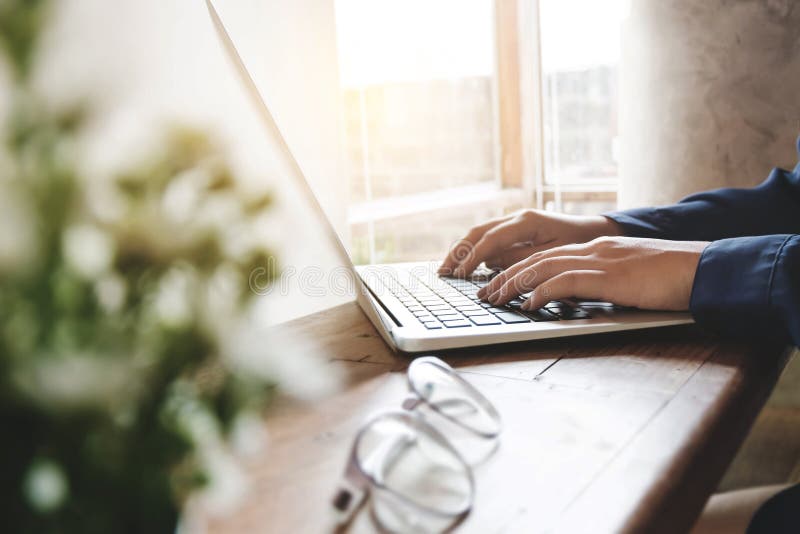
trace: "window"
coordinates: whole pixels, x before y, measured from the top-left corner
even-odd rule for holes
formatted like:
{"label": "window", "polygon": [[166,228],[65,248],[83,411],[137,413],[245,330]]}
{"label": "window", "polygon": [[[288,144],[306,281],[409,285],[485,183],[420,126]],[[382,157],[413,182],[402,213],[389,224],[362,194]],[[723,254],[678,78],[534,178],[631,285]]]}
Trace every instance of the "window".
{"label": "window", "polygon": [[541,39],[543,114],[545,206],[556,210],[577,213],[594,213],[615,208],[618,171],[619,137],[618,126],[618,97],[621,24],[628,11],[626,0],[539,0],[539,23]]}
{"label": "window", "polygon": [[[614,205],[616,188],[618,17],[604,12],[606,2],[573,0],[335,0],[345,149],[348,168],[348,219],[352,249],[357,263],[437,259],[468,227],[486,219],[527,205],[591,213]],[[586,26],[601,20],[601,30],[574,27],[574,12],[603,13],[603,17],[587,17]],[[579,31],[596,35],[603,47],[587,37],[577,38]]]}

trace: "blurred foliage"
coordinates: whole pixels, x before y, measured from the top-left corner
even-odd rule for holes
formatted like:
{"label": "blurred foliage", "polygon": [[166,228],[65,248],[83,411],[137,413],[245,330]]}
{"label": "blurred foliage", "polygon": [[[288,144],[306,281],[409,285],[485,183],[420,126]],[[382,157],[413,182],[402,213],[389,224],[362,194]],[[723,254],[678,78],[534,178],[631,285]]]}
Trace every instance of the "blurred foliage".
{"label": "blurred foliage", "polygon": [[29,73],[37,43],[47,19],[49,4],[48,0],[0,0],[0,43],[16,75],[23,80]]}
{"label": "blurred foliage", "polygon": [[49,5],[44,0],[0,0],[0,45],[14,77],[7,121],[2,130],[7,175],[0,176],[0,416],[5,434],[0,446],[0,510],[5,532],[174,532],[185,499],[221,474],[208,467],[228,449],[222,445],[243,418],[260,412],[275,388],[267,373],[252,373],[236,365],[239,335],[247,331],[263,353],[268,342],[247,322],[251,295],[247,276],[262,267],[261,283],[278,273],[272,253],[259,241],[257,228],[272,200],[268,193],[244,192],[235,180],[222,148],[204,132],[174,127],[164,134],[159,152],[111,179],[93,181],[80,174],[76,146],[91,107],[52,111],[27,85]]}

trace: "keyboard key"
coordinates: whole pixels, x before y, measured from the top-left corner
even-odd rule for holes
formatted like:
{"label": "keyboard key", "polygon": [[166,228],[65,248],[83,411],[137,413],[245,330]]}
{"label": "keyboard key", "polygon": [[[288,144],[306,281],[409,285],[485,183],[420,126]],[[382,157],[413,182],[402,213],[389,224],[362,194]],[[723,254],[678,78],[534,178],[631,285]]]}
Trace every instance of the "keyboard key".
{"label": "keyboard key", "polygon": [[429,294],[433,292],[427,287],[423,284],[419,283],[415,283],[412,281],[410,281],[409,285],[406,289],[409,293],[414,294],[418,293],[422,294],[423,293],[427,293]]}
{"label": "keyboard key", "polygon": [[510,324],[523,323],[530,322],[530,319],[514,312],[505,311],[507,312],[499,313],[495,314],[495,316],[504,322]]}
{"label": "keyboard key", "polygon": [[550,321],[558,321],[559,317],[545,309],[540,309],[533,311],[524,311],[525,315],[530,318],[537,322]]}
{"label": "keyboard key", "polygon": [[447,287],[440,289],[437,288],[434,292],[439,295],[447,295],[456,296],[460,295],[460,291],[459,291],[455,288],[447,286]]}
{"label": "keyboard key", "polygon": [[463,314],[468,317],[479,316],[491,316],[491,314],[482,308],[477,308],[479,309],[475,310],[462,311]]}
{"label": "keyboard key", "polygon": [[442,323],[448,328],[454,328],[467,327],[472,326],[470,322],[464,319],[460,319],[456,320],[447,320]]}
{"label": "keyboard key", "polygon": [[460,314],[456,313],[448,313],[444,314],[437,314],[436,317],[438,320],[443,321],[459,319],[461,319],[464,317]]}
{"label": "keyboard key", "polygon": [[477,325],[498,325],[503,323],[494,316],[490,314],[475,316],[470,316],[468,319]]}
{"label": "keyboard key", "polygon": [[561,302],[554,301],[545,305],[545,309],[552,313],[557,315],[562,319],[567,320],[586,319],[591,318],[591,315],[585,310],[579,307],[573,307]]}
{"label": "keyboard key", "polygon": [[568,320],[587,319],[592,318],[590,314],[584,310],[580,308],[572,308],[560,315],[563,320]]}
{"label": "keyboard key", "polygon": [[[469,280],[452,278],[434,277],[422,277],[408,273],[382,280],[389,290],[413,315],[430,329],[452,328],[476,325],[500,324],[498,320],[507,323],[524,323],[531,319],[535,321],[553,321],[561,319],[586,319],[592,317],[587,311],[570,303],[555,301],[550,303],[543,309],[532,312],[517,313],[511,310],[519,310],[526,298],[526,294],[514,299],[503,307],[496,307],[477,298],[477,291],[488,284],[489,276],[475,277]],[[443,326],[443,320],[450,324]]]}

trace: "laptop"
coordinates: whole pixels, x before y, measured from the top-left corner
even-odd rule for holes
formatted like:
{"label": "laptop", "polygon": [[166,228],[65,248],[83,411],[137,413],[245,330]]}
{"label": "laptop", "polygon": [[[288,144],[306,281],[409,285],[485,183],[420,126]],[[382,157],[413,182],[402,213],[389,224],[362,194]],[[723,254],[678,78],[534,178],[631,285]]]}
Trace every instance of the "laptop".
{"label": "laptop", "polygon": [[536,312],[520,311],[525,295],[500,308],[478,300],[476,293],[494,274],[488,271],[479,271],[468,279],[440,277],[436,273],[438,262],[403,263],[354,266],[346,248],[327,217],[276,123],[271,112],[242,59],[212,0],[206,0],[213,24],[225,50],[253,102],[276,149],[279,162],[319,216],[323,231],[353,279],[358,304],[388,345],[397,351],[412,353],[475,346],[676,325],[694,322],[686,312],[658,312],[618,307],[609,303],[580,301],[552,302]]}

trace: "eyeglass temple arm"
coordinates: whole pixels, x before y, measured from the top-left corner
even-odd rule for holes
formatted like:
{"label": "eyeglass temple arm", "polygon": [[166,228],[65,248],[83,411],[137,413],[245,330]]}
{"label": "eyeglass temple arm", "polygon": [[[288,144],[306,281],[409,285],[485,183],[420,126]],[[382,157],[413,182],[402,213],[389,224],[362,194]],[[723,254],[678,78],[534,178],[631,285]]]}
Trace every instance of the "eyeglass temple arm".
{"label": "eyeglass temple arm", "polygon": [[332,504],[337,513],[337,523],[341,525],[348,522],[364,502],[367,494],[367,490],[368,482],[356,465],[354,457],[351,458],[334,496]]}
{"label": "eyeglass temple arm", "polygon": [[365,460],[360,470],[357,464],[358,460],[355,449],[351,454],[343,479],[334,497],[332,504],[339,514],[339,524],[347,523],[365,500],[367,493],[367,489],[370,483],[364,472],[372,473],[377,482],[382,482],[382,474],[391,467],[403,452],[415,439],[412,434],[402,434],[379,445]]}

